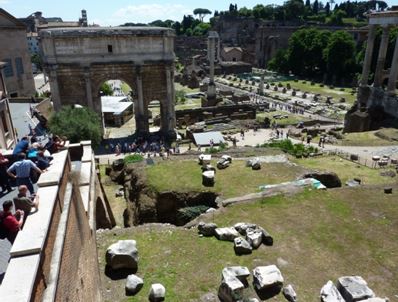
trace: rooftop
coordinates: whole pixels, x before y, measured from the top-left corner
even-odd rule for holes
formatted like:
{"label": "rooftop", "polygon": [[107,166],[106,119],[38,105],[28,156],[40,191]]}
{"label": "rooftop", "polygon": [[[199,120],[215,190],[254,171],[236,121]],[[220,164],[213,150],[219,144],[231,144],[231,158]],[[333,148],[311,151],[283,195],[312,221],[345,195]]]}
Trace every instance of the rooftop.
{"label": "rooftop", "polygon": [[80,27],[68,28],[58,27],[60,28],[48,29],[44,29],[39,32],[41,36],[71,37],[84,36],[102,36],[107,35],[112,36],[117,35],[124,36],[122,35],[149,36],[174,36],[174,30],[169,28],[157,27]]}
{"label": "rooftop", "polygon": [[133,101],[128,101],[127,97],[123,96],[104,96],[102,97],[101,98],[102,108],[102,112],[106,113],[110,113],[119,114],[126,110],[126,109],[132,105],[133,105]]}

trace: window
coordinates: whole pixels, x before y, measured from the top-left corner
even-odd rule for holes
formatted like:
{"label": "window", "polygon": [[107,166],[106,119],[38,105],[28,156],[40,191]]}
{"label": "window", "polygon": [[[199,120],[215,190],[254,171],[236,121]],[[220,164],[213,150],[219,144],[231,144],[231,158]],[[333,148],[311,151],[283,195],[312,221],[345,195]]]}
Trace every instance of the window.
{"label": "window", "polygon": [[17,73],[17,76],[19,76],[23,74],[24,74],[23,62],[21,57],[17,57],[15,60],[16,69]]}
{"label": "window", "polygon": [[5,77],[10,77],[14,76],[13,67],[12,68],[12,63],[11,59],[3,59],[3,62],[7,63],[6,64],[4,68],[4,73]]}
{"label": "window", "polygon": [[112,53],[113,52],[112,45],[108,45],[108,53]]}

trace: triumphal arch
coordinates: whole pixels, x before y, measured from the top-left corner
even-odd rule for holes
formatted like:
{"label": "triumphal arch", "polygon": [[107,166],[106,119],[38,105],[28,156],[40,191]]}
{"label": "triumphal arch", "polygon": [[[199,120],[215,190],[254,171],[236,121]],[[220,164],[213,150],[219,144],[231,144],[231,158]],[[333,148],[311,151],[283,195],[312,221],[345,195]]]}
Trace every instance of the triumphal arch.
{"label": "triumphal arch", "polygon": [[100,86],[106,81],[112,79],[119,79],[127,83],[133,89],[134,105],[137,131],[141,134],[149,134],[148,111],[148,104],[152,101],[156,100],[160,102],[161,121],[161,133],[168,135],[173,135],[175,126],[175,117],[174,62],[175,58],[174,49],[174,30],[166,28],[144,27],[98,27],[86,28],[61,28],[44,30],[40,31],[41,47],[44,67],[49,77],[53,104],[55,109],[59,110],[62,105],[78,104],[89,107],[101,114]]}

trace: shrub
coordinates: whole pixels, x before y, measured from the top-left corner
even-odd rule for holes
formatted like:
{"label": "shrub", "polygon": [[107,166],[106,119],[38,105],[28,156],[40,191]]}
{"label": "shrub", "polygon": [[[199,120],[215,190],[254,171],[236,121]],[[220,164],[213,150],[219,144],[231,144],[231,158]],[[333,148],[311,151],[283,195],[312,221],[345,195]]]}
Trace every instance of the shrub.
{"label": "shrub", "polygon": [[125,164],[129,164],[139,162],[144,160],[144,157],[142,155],[138,154],[130,154],[132,155],[128,155],[124,157],[124,162]]}
{"label": "shrub", "polygon": [[178,224],[184,224],[192,220],[209,209],[209,207],[204,205],[199,205],[197,206],[187,207],[178,209],[177,212],[177,218]]}
{"label": "shrub", "polygon": [[100,143],[102,136],[102,128],[100,118],[96,112],[86,107],[76,108],[69,106],[63,106],[60,111],[52,115],[48,123],[49,130],[54,134],[61,136],[65,136],[72,143],[77,143],[83,140],[91,140],[93,147],[97,147]]}

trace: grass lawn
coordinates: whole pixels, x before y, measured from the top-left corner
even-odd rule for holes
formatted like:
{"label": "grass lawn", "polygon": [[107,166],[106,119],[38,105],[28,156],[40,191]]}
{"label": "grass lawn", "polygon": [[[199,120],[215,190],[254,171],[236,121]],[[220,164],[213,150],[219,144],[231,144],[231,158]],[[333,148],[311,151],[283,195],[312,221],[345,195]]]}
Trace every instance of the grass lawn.
{"label": "grass lawn", "polygon": [[184,91],[184,93],[192,93],[199,92],[199,88],[192,89],[187,86],[184,86],[179,83],[175,83],[175,90],[178,91],[178,90],[180,91]]}
{"label": "grass lawn", "polygon": [[330,89],[326,84],[324,87],[320,87],[319,83],[314,84],[316,85],[311,85],[311,81],[306,81],[305,85],[302,81],[295,82],[293,81],[283,81],[281,82],[285,87],[289,82],[291,86],[291,87],[296,89],[300,89],[302,91],[307,91],[311,93],[318,93],[324,96],[329,96],[333,97],[333,102],[338,102],[340,98],[344,97],[345,98],[347,103],[352,104],[353,104],[356,99],[356,94],[352,95],[351,94],[351,88],[344,88],[344,91],[340,91],[340,87],[335,87],[334,89]]}
{"label": "grass lawn", "polygon": [[[292,114],[282,111],[276,111],[272,112],[263,112],[257,113],[256,117],[256,121],[263,122],[265,117],[269,117],[271,121],[275,120],[276,121],[278,125],[296,125],[300,122],[302,121],[306,121],[311,120],[307,117],[300,115],[296,114]],[[288,117],[289,118],[279,119],[273,119],[273,116],[278,114],[283,115],[287,115]]]}
{"label": "grass lawn", "polygon": [[[381,130],[344,134],[344,138],[341,142],[342,145],[355,146],[374,146],[391,145],[398,144],[398,129],[381,129]],[[380,135],[376,135],[377,132]]]}
{"label": "grass lawn", "polygon": [[[245,167],[245,161],[240,160],[236,160],[232,162],[231,166],[223,170],[217,170],[215,178],[215,187],[206,187],[202,185],[201,166],[194,160],[186,161],[168,161],[152,166],[146,166],[148,186],[159,192],[172,190],[184,192],[193,191],[201,192],[202,191],[213,191],[218,193],[225,197],[233,197],[255,192],[258,190],[258,186],[266,184],[273,184],[293,180],[305,171],[302,167],[279,163],[263,164],[261,170],[255,171],[250,168]],[[211,165],[216,166],[216,161],[214,160]]]}
{"label": "grass lawn", "polygon": [[343,184],[347,181],[354,178],[361,178],[362,184],[369,185],[380,184],[393,183],[397,184],[398,180],[397,177],[393,178],[380,176],[380,169],[373,169],[363,166],[357,164],[341,158],[337,156],[327,156],[323,157],[306,158],[300,159],[292,158],[291,160],[301,166],[305,167],[309,169],[335,172],[340,178]]}
{"label": "grass lawn", "polygon": [[[326,282],[345,275],[361,275],[378,296],[388,297],[394,301],[398,286],[398,209],[396,202],[398,198],[397,187],[391,195],[384,194],[381,188],[345,188],[324,191],[306,191],[294,196],[276,196],[260,201],[232,206],[214,214],[210,219],[220,226],[228,226],[243,221],[259,224],[268,230],[274,236],[274,246],[270,247],[262,246],[250,255],[235,256],[232,242],[222,242],[212,238],[199,237],[194,229],[175,228],[170,226],[148,225],[130,229],[112,230],[97,235],[100,267],[103,273],[105,265],[104,257],[107,246],[119,239],[133,239],[137,241],[140,258],[137,275],[144,278],[144,288],[134,297],[127,298],[124,294],[125,278],[113,281],[102,273],[102,289],[105,301],[147,301],[150,284],[160,282],[166,286],[166,301],[181,302],[197,301],[208,292],[217,293],[220,282],[222,267],[234,265],[245,265],[251,270],[256,266],[278,264],[285,280],[285,284],[293,284],[300,301],[312,302],[319,301],[319,291]],[[286,301],[281,294],[268,301]],[[248,292],[249,296],[256,297],[254,292]]]}
{"label": "grass lawn", "polygon": [[175,110],[182,110],[187,109],[200,108],[201,106],[201,99],[186,99],[185,103],[184,104],[180,103],[177,103],[175,107]]}

